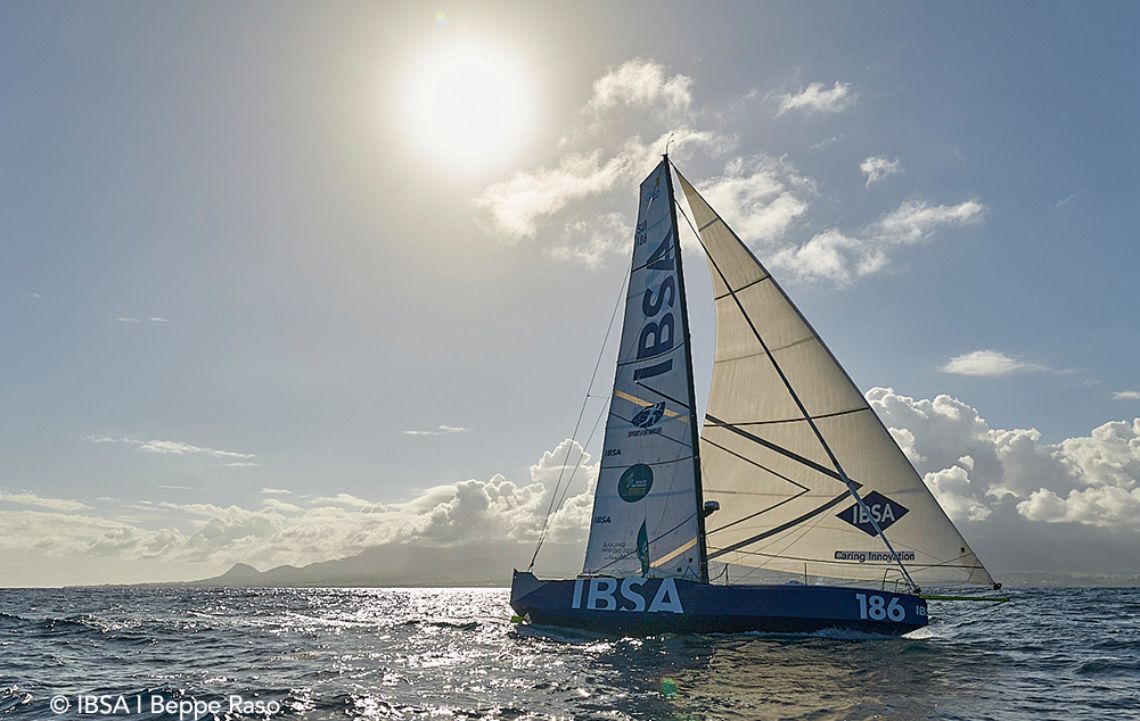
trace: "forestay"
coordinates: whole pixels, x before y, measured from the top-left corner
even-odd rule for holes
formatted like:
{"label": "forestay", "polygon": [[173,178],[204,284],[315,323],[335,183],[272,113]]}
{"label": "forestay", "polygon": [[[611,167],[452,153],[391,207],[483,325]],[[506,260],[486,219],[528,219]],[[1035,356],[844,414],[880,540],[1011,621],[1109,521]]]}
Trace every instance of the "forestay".
{"label": "forestay", "polygon": [[[707,521],[708,560],[749,568],[863,581],[901,581],[900,559],[918,584],[966,583],[992,585],[991,577],[844,370],[765,268],[684,177],[678,174],[708,259],[715,298],[717,337],[712,383],[700,448],[704,495],[721,503],[721,511]],[[787,387],[791,386],[867,505],[857,505]],[[886,533],[899,558],[892,558],[878,532]]]}
{"label": "forestay", "polygon": [[667,164],[664,160],[640,186],[639,211],[619,355],[583,573],[616,576],[683,577],[703,580],[696,438],[688,330],[671,182]]}

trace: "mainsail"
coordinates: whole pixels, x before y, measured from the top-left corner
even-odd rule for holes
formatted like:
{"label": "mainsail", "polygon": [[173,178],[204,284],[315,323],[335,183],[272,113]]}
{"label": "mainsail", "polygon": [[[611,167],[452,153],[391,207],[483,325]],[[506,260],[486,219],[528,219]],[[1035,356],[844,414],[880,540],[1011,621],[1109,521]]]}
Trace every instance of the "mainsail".
{"label": "mainsail", "polygon": [[[765,268],[685,178],[677,172],[710,267],[715,299],[717,335],[712,383],[700,446],[703,493],[719,502],[721,511],[707,520],[707,559],[737,567],[862,581],[903,581],[900,560],[918,585],[960,583],[992,585],[993,580],[847,374]],[[841,466],[863,500],[858,503],[836,467]],[[887,534],[895,553],[890,552],[879,534]]]}
{"label": "mainsail", "polygon": [[586,575],[704,578],[704,556],[697,453],[697,423],[692,380],[688,325],[671,178],[667,162],[663,161],[641,185],[638,218],[620,349],[584,568]]}

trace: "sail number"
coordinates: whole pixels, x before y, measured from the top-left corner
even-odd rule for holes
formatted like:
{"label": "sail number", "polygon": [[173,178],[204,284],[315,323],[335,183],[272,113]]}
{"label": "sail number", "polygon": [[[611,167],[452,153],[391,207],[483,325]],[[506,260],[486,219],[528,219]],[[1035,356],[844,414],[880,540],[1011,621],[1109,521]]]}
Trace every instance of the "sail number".
{"label": "sail number", "polygon": [[897,598],[891,598],[889,604],[884,597],[879,595],[859,593],[855,595],[859,605],[860,618],[878,621],[889,619],[896,622],[900,622],[906,619],[906,611]]}

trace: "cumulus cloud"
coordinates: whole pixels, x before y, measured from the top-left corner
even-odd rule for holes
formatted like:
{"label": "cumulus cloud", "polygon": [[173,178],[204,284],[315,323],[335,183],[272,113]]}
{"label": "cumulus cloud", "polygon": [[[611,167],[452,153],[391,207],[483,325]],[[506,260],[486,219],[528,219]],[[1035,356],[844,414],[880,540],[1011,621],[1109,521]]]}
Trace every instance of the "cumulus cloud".
{"label": "cumulus cloud", "polygon": [[560,477],[565,501],[551,519],[548,539],[580,541],[588,522],[592,501],[589,490],[599,470],[579,444],[567,440],[544,454],[530,469],[529,481],[520,485],[497,474],[486,480],[473,479],[433,486],[401,502],[380,502],[344,493],[292,502],[282,500],[284,489],[262,488],[263,499],[254,506],[139,501],[127,506],[110,498],[97,508],[78,501],[40,496],[30,492],[0,492],[0,551],[18,551],[49,557],[101,557],[131,561],[161,559],[170,563],[224,565],[242,561],[263,567],[285,564],[299,565],[347,556],[369,547],[392,543],[446,547],[508,541],[530,545],[537,540]]}
{"label": "cumulus cloud", "polygon": [[860,171],[866,176],[865,187],[869,188],[873,185],[891,176],[901,174],[905,172],[899,159],[880,156],[872,156],[863,160],[860,164]]}
{"label": "cumulus cloud", "polygon": [[983,221],[987,207],[975,198],[955,205],[929,205],[924,199],[907,200],[893,211],[885,215],[871,226],[872,235],[884,241],[896,244],[912,244],[928,240],[934,232],[944,227],[975,224]]}
{"label": "cumulus cloud", "polygon": [[519,172],[506,181],[489,186],[475,202],[476,207],[489,213],[496,229],[513,239],[533,237],[541,220],[557,212],[573,201],[602,193],[612,189],[629,174],[628,158],[620,155],[603,159],[601,149],[587,153],[565,155],[555,167],[544,167],[532,172]]}
{"label": "cumulus cloud", "polygon": [[779,94],[774,97],[778,102],[777,116],[793,110],[802,111],[808,113],[819,113],[823,114],[840,112],[854,104],[858,96],[850,84],[837,81],[829,88],[820,82],[813,82],[798,92],[791,94]]}
{"label": "cumulus cloud", "polygon": [[219,459],[236,459],[248,461],[255,458],[255,454],[221,450],[205,447],[197,446],[179,441],[155,440],[144,441],[125,437],[121,438],[88,436],[86,440],[96,443],[117,443],[135,446],[141,451],[154,454],[183,456],[188,455],[201,455]]}
{"label": "cumulus cloud", "polygon": [[[569,206],[639,182],[656,161],[669,136],[673,135],[671,150],[681,153],[694,146],[718,147],[728,142],[724,137],[710,131],[698,131],[683,127],[662,134],[647,144],[638,136],[626,139],[617,147],[596,148],[588,151],[565,153],[554,166],[545,166],[533,171],[519,171],[507,180],[489,186],[473,201],[476,208],[490,219],[492,229],[511,241],[535,237],[542,223]],[[628,225],[630,235],[633,226],[631,221]]]}
{"label": "cumulus cloud", "polygon": [[972,521],[984,521],[993,513],[974,492],[974,487],[968,475],[973,463],[969,456],[964,456],[957,464],[941,470],[929,473],[924,476],[924,481],[937,498],[940,504],[951,518]]}
{"label": "cumulus cloud", "polygon": [[866,394],[870,403],[896,438],[902,429],[912,441],[909,455],[938,499],[955,520],[974,522],[994,520],[1003,513],[1005,522],[1018,518],[1024,521],[1074,524],[1135,532],[1140,530],[1140,420],[1107,422],[1095,428],[1087,435],[1068,438],[1056,443],[1045,443],[1037,429],[1003,429],[991,427],[975,408],[951,396],[940,395],[932,399],[913,399],[888,388],[874,388]]}
{"label": "cumulus cloud", "polygon": [[468,428],[459,426],[443,425],[439,425],[435,430],[403,430],[402,434],[411,436],[437,436],[471,432]]}
{"label": "cumulus cloud", "polygon": [[839,286],[848,284],[856,279],[882,270],[888,266],[891,253],[900,247],[931,241],[939,231],[952,227],[980,223],[984,218],[986,206],[975,199],[952,205],[930,205],[925,200],[915,199],[906,201],[852,235],[835,228],[828,228],[819,232],[803,245],[784,248],[772,256],[771,266],[782,268],[794,276],[808,280],[828,280]]}
{"label": "cumulus cloud", "polygon": [[998,377],[1020,372],[1033,372],[1045,370],[1045,366],[1016,358],[994,350],[979,350],[953,357],[939,369],[943,372],[960,375]]}
{"label": "cumulus cloud", "polygon": [[[781,266],[797,278],[845,284],[888,267],[894,248],[931,241],[941,230],[981,222],[987,207],[975,198],[955,204],[933,204],[921,198],[911,199],[855,231],[810,222],[809,214],[819,194],[816,181],[798,170],[787,157],[736,154],[737,138],[718,129],[759,93],[753,90],[719,107],[699,106],[694,101],[694,79],[641,57],[612,68],[594,83],[592,94],[581,110],[592,120],[561,140],[550,161],[486,186],[472,201],[486,230],[507,243],[538,239],[550,256],[597,269],[613,258],[627,255],[635,217],[629,193],[657,161],[671,138],[670,155],[683,164],[687,158],[706,158],[723,166],[722,172],[696,184],[744,241],[758,250],[773,267]],[[812,113],[838,112],[858,98],[850,83],[838,82],[829,87],[816,81],[792,94],[775,95],[782,113],[794,110]],[[903,170],[899,159],[873,156],[862,162],[868,186]],[[806,242],[796,235],[811,227],[818,228]],[[688,250],[697,249],[688,232],[681,235]],[[812,147],[816,150],[840,139],[838,134]]]}
{"label": "cumulus cloud", "polygon": [[662,105],[668,109],[679,111],[688,109],[692,101],[692,78],[679,74],[669,76],[664,66],[652,60],[637,58],[610,69],[600,78],[594,82],[592,96],[587,106],[594,111],[604,111],[620,105],[643,107]]}
{"label": "cumulus cloud", "polygon": [[1130,390],[1125,391],[1118,391],[1113,393],[1113,400],[1140,400],[1140,391]]}
{"label": "cumulus cloud", "polygon": [[[123,562],[145,561],[213,571],[239,561],[264,568],[284,564],[299,565],[349,556],[373,546],[404,544],[441,548],[478,548],[506,542],[530,547],[537,540],[557,488],[564,501],[549,521],[548,539],[555,543],[581,542],[589,525],[598,466],[579,445],[568,440],[542,454],[522,483],[499,475],[436,485],[399,501],[369,499],[346,493],[310,498],[291,496],[282,489],[263,488],[260,500],[248,506],[193,503],[101,500],[90,504],[23,491],[0,493],[0,549],[22,559],[84,558]],[[888,388],[872,388],[866,398],[951,517],[966,528],[967,538],[988,538],[1005,528],[1004,544],[1016,541],[1030,547],[1050,546],[1081,558],[1081,549],[1068,549],[1061,538],[1081,538],[1087,551],[1098,537],[1135,540],[1140,532],[1140,419],[1104,423],[1089,433],[1050,443],[1037,430],[993,428],[975,407],[945,394],[929,399],[911,398]],[[1089,537],[1068,529],[1085,529],[1107,535]]]}
{"label": "cumulus cloud", "polygon": [[634,217],[628,201],[629,193],[659,159],[667,144],[674,158],[701,151],[713,155],[726,152],[734,141],[732,137],[712,129],[693,127],[703,112],[693,109],[693,78],[670,72],[657,61],[639,58],[611,68],[594,83],[592,94],[581,110],[591,121],[562,139],[552,160],[535,168],[519,171],[504,180],[487,185],[472,202],[487,230],[508,243],[540,238],[550,255],[592,267],[600,266],[620,248],[626,251],[633,232]]}
{"label": "cumulus cloud", "polygon": [[794,223],[804,215],[817,192],[815,181],[799,172],[788,159],[760,155],[747,158],[734,158],[727,163],[723,174],[700,183],[700,193],[723,217],[732,219],[732,226],[739,236],[754,245],[768,245],[783,238]]}

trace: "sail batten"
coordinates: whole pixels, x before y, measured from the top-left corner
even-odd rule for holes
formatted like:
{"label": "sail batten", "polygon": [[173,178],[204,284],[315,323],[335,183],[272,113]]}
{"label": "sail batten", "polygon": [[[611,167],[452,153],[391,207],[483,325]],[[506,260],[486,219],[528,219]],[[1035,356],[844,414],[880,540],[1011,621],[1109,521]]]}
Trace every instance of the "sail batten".
{"label": "sail batten", "polygon": [[677,172],[709,264],[718,329],[713,374],[700,449],[705,495],[724,498],[715,526],[707,534],[708,557],[734,566],[863,581],[902,579],[909,571],[917,584],[956,583],[992,584],[992,578],[951,522],[851,379],[769,272],[683,176]]}

